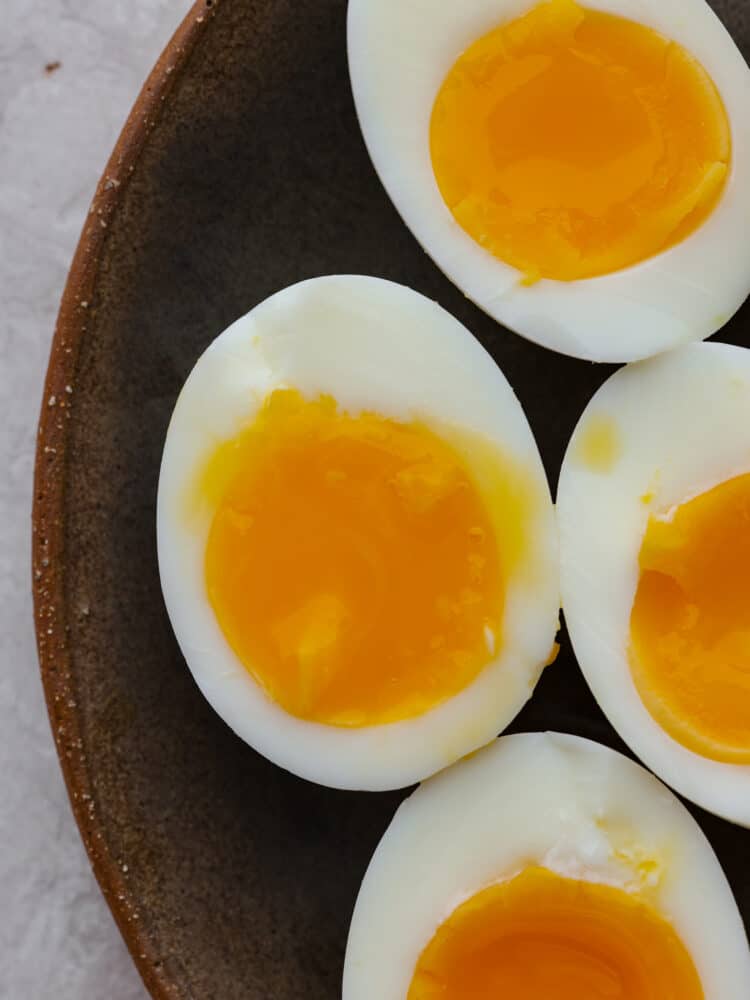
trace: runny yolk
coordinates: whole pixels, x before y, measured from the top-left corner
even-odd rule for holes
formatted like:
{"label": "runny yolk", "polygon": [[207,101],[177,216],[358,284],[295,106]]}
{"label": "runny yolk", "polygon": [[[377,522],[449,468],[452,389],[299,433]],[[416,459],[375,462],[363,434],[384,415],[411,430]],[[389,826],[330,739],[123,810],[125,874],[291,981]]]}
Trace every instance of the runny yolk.
{"label": "runny yolk", "polygon": [[340,726],[365,726],[417,716],[470,685],[500,649],[507,574],[522,552],[529,501],[521,476],[486,440],[457,430],[436,432],[421,422],[397,422],[372,413],[353,415],[341,411],[329,396],[307,401],[296,390],[278,390],[272,393],[250,427],[216,451],[202,474],[200,489],[214,511],[205,556],[207,594],[223,633],[246,668],[280,706],[299,718]]}
{"label": "runny yolk", "polygon": [[544,869],[532,866],[511,880],[482,891],[457,908],[439,928],[419,958],[407,1000],[627,1000],[703,1000],[704,993],[692,959],[672,926],[645,900],[616,887],[564,878]]}
{"label": "runny yolk", "polygon": [[647,27],[622,18],[586,9],[572,0],[548,0],[521,17],[495,29],[468,47],[450,70],[437,97],[431,119],[431,154],[436,181],[446,204],[461,227],[492,254],[522,272],[528,285],[541,277],[569,281],[607,274],[642,261],[683,240],[711,214],[725,186],[731,155],[731,132],[722,99],[707,72],[687,51]]}
{"label": "runny yolk", "polygon": [[631,669],[639,694],[652,716],[675,740],[705,757],[726,762],[750,763],[750,473],[731,479],[679,506],[666,517],[650,517],[640,552],[640,576],[631,615]]}

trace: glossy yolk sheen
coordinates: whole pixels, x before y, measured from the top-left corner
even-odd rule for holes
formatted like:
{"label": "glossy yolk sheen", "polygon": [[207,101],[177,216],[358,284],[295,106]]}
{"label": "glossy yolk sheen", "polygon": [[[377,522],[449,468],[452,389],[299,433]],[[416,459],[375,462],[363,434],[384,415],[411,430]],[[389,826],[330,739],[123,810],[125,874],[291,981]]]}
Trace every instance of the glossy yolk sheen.
{"label": "glossy yolk sheen", "polygon": [[668,518],[650,518],[640,552],[640,577],[631,616],[631,660],[633,676],[641,698],[653,717],[674,739],[703,756],[728,762],[750,763],[750,475],[744,475],[728,481],[678,507]]}
{"label": "glossy yolk sheen", "polygon": [[[456,433],[439,435],[418,422],[401,423],[370,413],[353,416],[340,411],[329,396],[308,402],[294,390],[275,391],[250,427],[216,452],[203,476],[202,488],[215,509],[204,564],[209,598],[223,632],[245,666],[278,704],[297,717],[345,727],[377,724],[416,716],[457,693],[474,680],[500,647],[506,571],[522,544],[522,499],[514,493],[499,457],[485,441]],[[497,525],[504,528],[502,564],[497,541]],[[475,486],[477,470],[487,489]]]}
{"label": "glossy yolk sheen", "polygon": [[681,47],[638,23],[580,7],[574,0],[552,0],[479,39],[454,63],[437,97],[431,121],[431,148],[434,173],[444,200],[463,229],[492,254],[521,271],[529,284],[541,277],[568,281],[606,274],[647,259],[686,237],[709,216],[725,185],[731,153],[730,130],[722,100],[704,68]]}
{"label": "glossy yolk sheen", "polygon": [[510,881],[485,890],[464,903],[442,924],[418,961],[407,1000],[657,1000],[701,1000],[705,996],[691,958],[673,928],[649,904],[623,890],[599,884],[566,879],[541,868],[530,868]]}

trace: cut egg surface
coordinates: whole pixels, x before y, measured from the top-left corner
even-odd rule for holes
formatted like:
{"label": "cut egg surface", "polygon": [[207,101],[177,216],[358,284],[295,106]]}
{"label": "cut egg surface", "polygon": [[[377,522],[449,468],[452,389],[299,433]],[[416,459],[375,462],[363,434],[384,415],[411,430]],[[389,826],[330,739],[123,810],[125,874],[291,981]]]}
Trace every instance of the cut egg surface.
{"label": "cut egg surface", "polygon": [[747,235],[750,219],[750,71],[738,49],[705,0],[593,0],[585,5],[572,0],[471,0],[448,5],[431,0],[350,0],[348,24],[349,67],[359,119],[373,163],[402,217],[433,260],[469,298],[505,326],[553,350],[595,361],[632,361],[708,336],[725,324],[748,296]]}
{"label": "cut egg surface", "polygon": [[631,749],[666,782],[703,808],[750,827],[750,350],[716,343],[689,345],[667,355],[624,368],[611,377],[591,400],[573,435],[562,466],[558,494],[562,588],[565,619],[579,663],[600,706]]}
{"label": "cut egg surface", "polygon": [[165,444],[158,498],[158,550],[164,597],[184,657],[208,700],[236,733],[273,761],[303,777],[336,787],[374,789],[405,787],[494,739],[528,699],[543,668],[554,654],[560,605],[556,528],[548,484],[537,448],[520,404],[495,363],[466,329],[437,305],[405,287],[370,277],[334,276],[306,281],[272,296],[216,339],[196,364],[177,402]]}
{"label": "cut egg surface", "polygon": [[506,737],[426,782],[401,805],[378,847],[361,886],[350,929],[344,972],[343,1000],[590,1000],[744,1000],[750,993],[750,952],[741,918],[728,883],[710,844],[683,805],[653,776],[624,756],[593,742],[569,735],[532,733]]}

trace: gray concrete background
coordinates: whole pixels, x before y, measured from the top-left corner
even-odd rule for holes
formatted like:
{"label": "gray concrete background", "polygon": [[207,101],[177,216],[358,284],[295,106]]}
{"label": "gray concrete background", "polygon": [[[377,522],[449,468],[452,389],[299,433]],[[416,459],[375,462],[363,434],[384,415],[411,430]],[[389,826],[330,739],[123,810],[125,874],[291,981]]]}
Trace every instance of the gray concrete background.
{"label": "gray concrete background", "polygon": [[146,995],[92,876],[72,818],[49,731],[38,672],[32,629],[29,562],[31,481],[36,424],[50,340],[63,283],[94,187],[126,116],[151,65],[188,8],[190,0],[1,0],[0,37],[0,999],[8,1000],[144,1000]]}

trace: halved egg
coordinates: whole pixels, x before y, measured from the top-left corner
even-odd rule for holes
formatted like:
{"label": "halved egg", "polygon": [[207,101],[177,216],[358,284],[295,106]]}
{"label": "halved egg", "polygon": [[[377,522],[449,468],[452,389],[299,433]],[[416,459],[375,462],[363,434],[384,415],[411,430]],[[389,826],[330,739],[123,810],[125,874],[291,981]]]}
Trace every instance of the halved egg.
{"label": "halved egg", "polygon": [[747,252],[750,223],[750,71],[738,49],[705,0],[541,0],[469,0],[447,4],[432,0],[350,0],[348,26],[349,65],[359,119],[374,165],[402,217],[437,265],[479,306],[510,329],[553,350],[595,361],[630,361],[709,336],[726,323],[750,292]]}
{"label": "halved egg", "polygon": [[164,596],[177,638],[197,682],[218,713],[247,742],[279,765],[312,780],[337,787],[375,789],[408,786],[489,741],[508,724],[528,698],[553,651],[560,607],[556,531],[549,488],[536,445],[520,405],[495,363],[464,327],[434,303],[399,285],[368,277],[336,276],[305,281],[271,297],[217,338],[196,364],[176,404],[164,450],[158,498],[158,552]]}
{"label": "halved egg", "polygon": [[376,851],[362,884],[352,921],[345,962],[342,1000],[684,1000],[745,1000],[750,994],[750,949],[733,895],[711,846],[687,810],[653,776],[620,754],[582,738],[550,733],[507,736],[424,784],[400,807]]}
{"label": "halved egg", "polygon": [[697,805],[750,827],[750,350],[714,343],[688,346],[670,354],[621,369],[606,382],[589,403],[572,438],[561,471],[558,495],[564,614],[577,658],[598,702],[624,740],[662,778]]}

